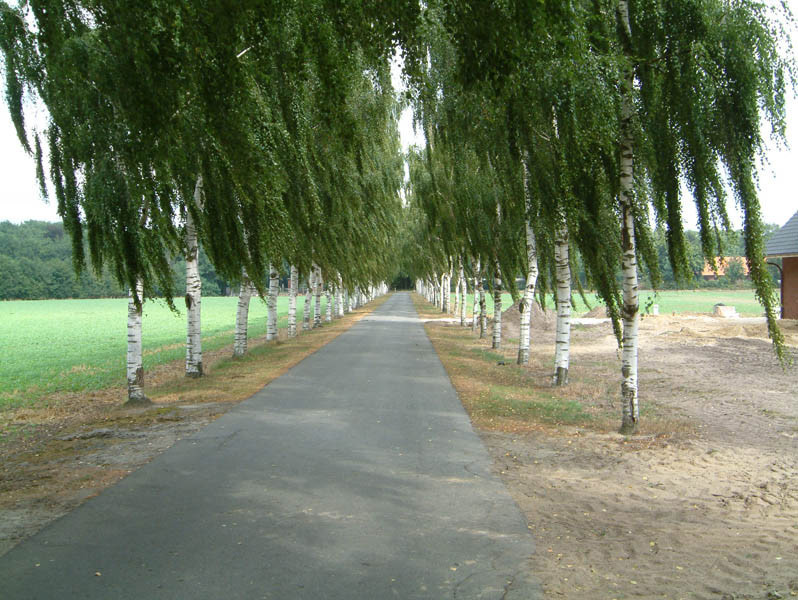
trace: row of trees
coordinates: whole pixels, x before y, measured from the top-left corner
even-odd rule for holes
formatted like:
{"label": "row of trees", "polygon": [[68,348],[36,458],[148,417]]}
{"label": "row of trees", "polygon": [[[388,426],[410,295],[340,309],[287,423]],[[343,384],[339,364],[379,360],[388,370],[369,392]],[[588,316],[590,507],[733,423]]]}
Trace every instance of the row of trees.
{"label": "row of trees", "polygon": [[[753,285],[769,316],[771,336],[781,352],[770,279],[761,262],[763,232],[755,186],[755,163],[762,146],[762,118],[783,136],[785,88],[792,74],[778,46],[785,38],[774,15],[754,0],[585,0],[522,2],[432,0],[402,3],[301,0],[249,3],[144,0],[133,4],[119,0],[27,1],[14,8],[0,0],[0,46],[5,60],[7,102],[22,144],[36,157],[43,194],[52,190],[72,241],[76,269],[88,260],[98,273],[106,266],[131,295],[131,324],[143,298],[171,288],[170,257],[185,255],[189,322],[187,373],[196,374],[196,330],[201,297],[194,266],[199,243],[222,278],[265,296],[276,275],[272,265],[287,264],[352,292],[390,279],[398,266],[437,291],[446,310],[452,278],[486,280],[497,301],[493,344],[501,344],[501,292],[521,273],[528,281],[520,308],[526,320],[535,294],[555,290],[559,312],[557,381],[567,382],[569,296],[575,255],[610,310],[623,351],[623,429],[633,431],[639,418],[637,386],[638,261],[644,261],[657,284],[659,272],[649,214],[664,228],[671,268],[678,278],[690,272],[681,214],[683,186],[689,187],[698,208],[702,254],[709,259],[719,254],[717,230],[728,227],[725,199],[729,189],[743,212],[743,238]],[[403,54],[407,94],[427,143],[407,156],[410,179],[404,207],[399,198],[403,167],[396,127],[398,106],[390,82],[389,59],[397,49]],[[44,132],[26,129],[24,108],[27,95],[44,104],[50,117]],[[520,347],[519,361],[527,360],[528,348]]]}
{"label": "row of trees", "polygon": [[[667,247],[668,271],[675,282],[694,278],[691,250],[681,221],[685,189],[691,193],[698,212],[701,263],[727,253],[719,231],[730,228],[725,202],[731,193],[743,215],[742,243],[754,289],[768,316],[769,330],[779,356],[783,358],[782,338],[775,321],[776,298],[762,258],[764,232],[756,191],[756,162],[763,149],[762,123],[768,123],[775,138],[784,135],[784,94],[793,69],[780,52],[787,47],[781,11],[748,0],[603,0],[525,3],[465,3],[432,0],[424,12],[426,58],[416,65],[414,95],[417,118],[428,144],[410,158],[412,230],[405,235],[406,271],[415,273],[420,289],[446,312],[451,279],[458,278],[457,289],[474,276],[477,295],[484,279],[495,294],[494,348],[501,343],[501,288],[516,294],[515,276],[525,273],[527,284],[520,306],[524,332],[534,293],[554,292],[558,311],[555,382],[567,383],[571,282],[571,271],[584,270],[587,285],[599,292],[611,315],[622,350],[622,432],[634,432],[639,419],[637,372],[640,263],[656,286],[663,280],[655,239],[661,235]],[[521,335],[518,363],[528,361],[528,336]]]}
{"label": "row of trees", "polygon": [[[119,284],[130,291],[128,373],[129,401],[143,401],[141,357],[141,306],[144,299],[161,293],[172,303],[172,258],[182,254],[186,262],[187,376],[202,375],[200,323],[201,281],[198,275],[198,248],[202,245],[219,276],[242,289],[237,329],[245,328],[248,297],[253,291],[272,302],[276,270],[271,266],[287,264],[318,287],[323,279],[354,295],[356,290],[375,290],[390,274],[395,232],[399,222],[402,167],[397,128],[397,103],[390,86],[389,58],[397,28],[377,3],[351,5],[315,0],[273,3],[181,2],[154,0],[139,2],[93,1],[0,3],[0,47],[3,51],[7,103],[21,143],[36,159],[42,194],[53,193],[72,244],[75,271],[81,273],[88,262],[98,275],[107,268]],[[47,109],[48,121],[43,131],[26,125],[25,107],[39,102]]]}
{"label": "row of trees", "polygon": [[[126,290],[115,281],[106,268],[99,277],[91,270],[76,275],[72,265],[72,246],[62,224],[37,221],[29,221],[21,224],[0,223],[0,300],[121,297],[126,295]],[[229,285],[218,277],[206,254],[200,248],[199,257],[199,268],[205,293],[211,295],[221,295],[228,291]],[[185,260],[181,255],[170,261],[174,277],[174,289],[184,289],[186,274]]]}

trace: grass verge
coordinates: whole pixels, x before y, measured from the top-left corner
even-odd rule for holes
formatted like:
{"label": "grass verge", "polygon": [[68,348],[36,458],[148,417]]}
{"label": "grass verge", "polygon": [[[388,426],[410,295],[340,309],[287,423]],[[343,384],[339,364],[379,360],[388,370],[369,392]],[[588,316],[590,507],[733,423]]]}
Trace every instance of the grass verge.
{"label": "grass verge", "polygon": [[[517,340],[504,340],[502,350],[491,349],[490,333],[483,340],[471,333],[471,328],[443,322],[441,311],[414,293],[413,300],[421,318],[427,320],[425,329],[474,425],[480,429],[513,432],[536,430],[552,431],[582,429],[603,433],[617,432],[620,422],[620,365],[606,361],[587,361],[571,371],[569,385],[562,387],[552,386],[553,348],[542,352],[539,348],[532,352],[528,366],[516,365]],[[686,421],[667,414],[652,400],[641,405],[641,425],[633,438],[649,440],[668,438],[675,434],[687,434],[693,431]]]}

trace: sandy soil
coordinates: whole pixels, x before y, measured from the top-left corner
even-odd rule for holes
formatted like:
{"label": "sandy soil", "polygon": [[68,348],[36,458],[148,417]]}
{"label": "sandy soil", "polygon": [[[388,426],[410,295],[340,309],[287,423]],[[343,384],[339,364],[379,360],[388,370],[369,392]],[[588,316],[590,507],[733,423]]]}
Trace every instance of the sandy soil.
{"label": "sandy soil", "polygon": [[[640,403],[653,402],[693,424],[690,430],[666,440],[586,432],[577,429],[520,433],[481,432],[505,483],[527,517],[538,544],[533,567],[543,583],[547,598],[777,599],[798,596],[798,368],[783,370],[776,362],[761,319],[720,319],[690,315],[677,317],[646,317],[641,324]],[[615,341],[608,323],[574,327],[570,372],[576,373],[582,363],[619,365]],[[544,328],[536,330],[534,352],[550,352],[554,333]],[[788,343],[798,347],[798,322],[782,322]]]}

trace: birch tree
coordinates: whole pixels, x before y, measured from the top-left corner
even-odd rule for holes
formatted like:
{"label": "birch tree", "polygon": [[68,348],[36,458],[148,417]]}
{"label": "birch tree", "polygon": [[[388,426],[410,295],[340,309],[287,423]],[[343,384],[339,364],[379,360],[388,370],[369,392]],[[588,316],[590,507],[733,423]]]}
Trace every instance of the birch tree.
{"label": "birch tree", "polygon": [[303,311],[303,331],[311,330],[311,324],[310,317],[311,313],[312,297],[313,290],[315,286],[315,272],[312,268],[308,275]]}
{"label": "birch tree", "polygon": [[277,306],[279,287],[279,273],[271,262],[269,265],[269,289],[267,299],[267,328],[266,341],[271,341],[277,339]]}
{"label": "birch tree", "polygon": [[149,404],[150,400],[144,395],[144,379],[142,333],[142,314],[144,282],[138,281],[135,288],[129,291],[127,330],[127,386],[128,394],[127,405],[140,405]]}
{"label": "birch tree", "polygon": [[289,298],[288,321],[288,337],[296,337],[297,333],[296,312],[297,306],[298,284],[298,271],[295,265],[290,265],[289,288]]}
{"label": "birch tree", "polygon": [[237,305],[234,337],[233,358],[245,356],[248,345],[248,317],[250,302],[254,289],[247,275],[246,270],[242,272]]}
{"label": "birch tree", "polygon": [[523,185],[525,201],[525,218],[524,222],[526,237],[527,266],[524,296],[519,306],[520,318],[520,336],[517,363],[524,365],[529,363],[531,312],[535,294],[538,271],[537,245],[534,231],[530,221],[533,214],[533,209],[528,179],[528,168],[527,163],[528,157],[524,157],[523,165]]}
{"label": "birch tree", "polygon": [[[201,282],[198,259],[199,251],[196,226],[190,208],[187,206],[186,213],[185,229],[186,247],[185,257],[186,263],[186,294],[185,299],[187,315],[186,363],[185,372],[187,377],[201,377],[203,373],[202,360],[201,331]],[[200,175],[196,182],[193,201],[197,211],[202,211],[202,179]]]}
{"label": "birch tree", "polygon": [[314,276],[314,284],[313,297],[314,301],[313,312],[313,323],[312,327],[315,328],[320,327],[321,323],[321,295],[323,284],[321,270],[315,265],[313,266]]}
{"label": "birch tree", "polygon": [[567,229],[563,226],[559,229],[555,242],[556,295],[557,319],[555,349],[555,369],[553,381],[558,387],[568,384],[568,377],[570,346],[571,287],[571,278],[569,252],[569,245]]}

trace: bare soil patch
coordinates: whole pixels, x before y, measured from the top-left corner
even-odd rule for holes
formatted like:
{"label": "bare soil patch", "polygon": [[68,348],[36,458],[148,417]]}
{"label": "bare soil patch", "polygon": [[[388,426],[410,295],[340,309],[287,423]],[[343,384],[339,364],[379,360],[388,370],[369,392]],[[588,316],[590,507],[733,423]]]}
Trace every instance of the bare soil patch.
{"label": "bare soil patch", "polygon": [[126,390],[117,388],[88,393],[57,394],[29,407],[0,411],[0,556],[54,519],[68,512],[146,463],[184,437],[198,430],[258,390],[333,339],[386,300],[386,296],[312,331],[300,332],[297,338],[288,338],[286,330],[279,330],[277,342],[251,341],[247,355],[240,359],[231,360],[232,346],[203,354],[205,375],[199,379],[186,379],[182,360],[159,366],[145,373],[146,392],[154,404],[140,408],[125,408]]}
{"label": "bare soil patch", "polygon": [[[767,337],[765,325],[758,319],[722,319],[699,315],[645,317],[641,322],[640,386],[643,420],[637,436],[625,437],[614,432],[620,422],[620,359],[609,323],[573,327],[570,391],[551,387],[554,333],[546,328],[533,328],[530,366],[515,367],[515,339],[498,352],[489,350],[490,339],[478,340],[455,325],[428,324],[428,332],[494,460],[497,471],[526,516],[538,546],[532,567],[542,582],[547,598],[601,599],[646,598],[736,600],[798,597],[798,368],[780,368]],[[578,402],[586,416],[571,423],[525,414],[490,414],[487,390],[508,386],[505,396],[516,402],[514,386],[525,377],[529,402]],[[798,322],[781,322],[793,355],[798,344]]]}

